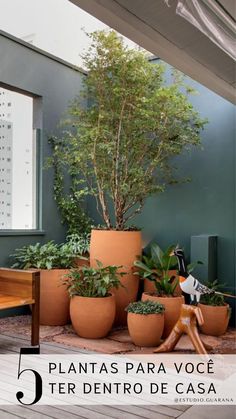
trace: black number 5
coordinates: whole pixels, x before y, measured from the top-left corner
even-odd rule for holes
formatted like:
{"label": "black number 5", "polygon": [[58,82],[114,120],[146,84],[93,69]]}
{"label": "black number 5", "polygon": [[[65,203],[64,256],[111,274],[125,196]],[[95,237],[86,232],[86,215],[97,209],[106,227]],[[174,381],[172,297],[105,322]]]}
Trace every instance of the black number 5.
{"label": "black number 5", "polygon": [[17,391],[16,396],[17,400],[23,405],[31,405],[35,404],[41,399],[42,395],[42,378],[40,374],[36,371],[32,369],[25,369],[21,371],[20,370],[21,359],[21,355],[26,354],[39,354],[40,352],[39,347],[35,348],[21,348],[20,351],[20,355],[18,369],[18,380],[24,372],[28,371],[32,371],[35,376],[35,399],[30,403],[24,403],[22,400],[23,396],[24,398],[24,393],[21,391]]}

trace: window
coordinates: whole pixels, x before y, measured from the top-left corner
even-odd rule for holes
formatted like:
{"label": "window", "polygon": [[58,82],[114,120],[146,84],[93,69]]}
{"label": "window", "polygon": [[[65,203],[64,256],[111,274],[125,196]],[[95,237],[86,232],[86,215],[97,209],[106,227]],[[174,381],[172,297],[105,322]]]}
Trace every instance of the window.
{"label": "window", "polygon": [[0,203],[0,229],[35,229],[36,227],[36,180],[35,133],[33,126],[33,98],[4,88],[0,88],[0,103],[1,107],[0,118]]}

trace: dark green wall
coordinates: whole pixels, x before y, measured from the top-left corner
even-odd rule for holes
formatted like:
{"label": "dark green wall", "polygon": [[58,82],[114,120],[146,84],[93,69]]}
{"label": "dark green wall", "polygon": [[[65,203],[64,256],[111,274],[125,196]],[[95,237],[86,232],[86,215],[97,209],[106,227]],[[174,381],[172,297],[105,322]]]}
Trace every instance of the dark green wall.
{"label": "dark green wall", "polygon": [[202,141],[203,149],[193,148],[191,152],[178,157],[174,162],[179,169],[179,173],[184,177],[191,177],[191,182],[167,187],[164,193],[148,199],[143,212],[135,221],[143,227],[144,231],[148,232],[163,246],[177,242],[186,249],[186,254],[190,255],[190,237],[193,235],[210,234],[218,236],[217,276],[221,282],[226,284],[226,288],[233,293],[235,286],[235,174],[235,106],[195,81],[188,79],[189,83],[200,93],[191,98],[193,105],[200,113],[202,117],[207,117],[209,122],[202,134]]}
{"label": "dark green wall", "polygon": [[[44,158],[50,154],[50,148],[48,144],[48,135],[56,132],[58,122],[68,106],[68,102],[80,91],[82,79],[85,75],[73,66],[47,54],[5,33],[0,31],[0,84],[7,85],[23,91],[26,91],[38,97],[37,105],[39,108],[38,117],[42,112],[42,121],[37,121],[35,126],[39,129],[42,122],[43,135],[43,156]],[[53,175],[52,170],[43,170],[42,195],[42,229],[45,233],[19,234],[12,235],[4,234],[0,229],[0,265],[5,265],[9,256],[15,248],[20,247],[26,244],[33,243],[40,241],[44,242],[53,239],[59,242],[64,240],[65,234],[65,229],[61,226],[59,214],[53,198],[52,188],[53,184]]]}

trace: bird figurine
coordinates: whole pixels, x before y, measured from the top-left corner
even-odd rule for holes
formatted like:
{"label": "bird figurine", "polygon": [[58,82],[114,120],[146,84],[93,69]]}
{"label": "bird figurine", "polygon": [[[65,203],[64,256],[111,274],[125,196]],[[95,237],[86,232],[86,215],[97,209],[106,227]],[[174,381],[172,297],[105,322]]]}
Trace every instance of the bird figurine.
{"label": "bird figurine", "polygon": [[179,274],[179,285],[183,292],[190,295],[191,303],[191,304],[195,304],[199,302],[200,300],[201,295],[207,294],[211,294],[215,293],[215,291],[202,284],[195,278],[190,274],[188,273],[184,254],[183,250],[179,248],[175,248],[172,254],[176,256],[178,262]]}

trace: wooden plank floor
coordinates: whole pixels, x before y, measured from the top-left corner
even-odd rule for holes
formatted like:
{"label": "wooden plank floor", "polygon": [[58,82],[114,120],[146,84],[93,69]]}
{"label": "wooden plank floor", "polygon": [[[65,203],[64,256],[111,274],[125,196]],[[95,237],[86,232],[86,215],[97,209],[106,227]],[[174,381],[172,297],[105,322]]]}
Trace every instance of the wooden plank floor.
{"label": "wooden plank floor", "polygon": [[[235,408],[224,406],[185,406],[181,405],[167,406],[162,405],[150,406],[103,406],[99,405],[87,406],[40,406],[39,405],[23,407],[23,406],[0,406],[0,419],[14,419],[18,418],[33,419],[45,419],[49,418],[62,419],[74,419],[78,418],[93,419],[105,419],[110,418],[121,419],[138,419],[142,418],[153,419],[173,419],[177,418],[182,419],[213,419],[235,419]],[[20,348],[29,345],[29,340],[19,337],[0,334],[0,354],[7,354],[19,353]],[[50,343],[41,343],[41,353],[46,354],[51,354],[88,353],[88,351],[69,347],[59,344]]]}

